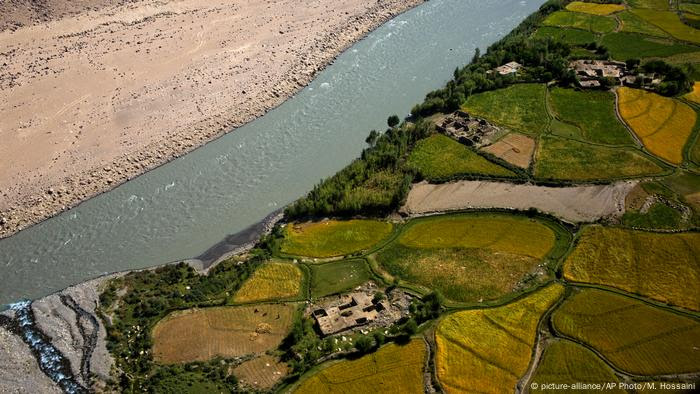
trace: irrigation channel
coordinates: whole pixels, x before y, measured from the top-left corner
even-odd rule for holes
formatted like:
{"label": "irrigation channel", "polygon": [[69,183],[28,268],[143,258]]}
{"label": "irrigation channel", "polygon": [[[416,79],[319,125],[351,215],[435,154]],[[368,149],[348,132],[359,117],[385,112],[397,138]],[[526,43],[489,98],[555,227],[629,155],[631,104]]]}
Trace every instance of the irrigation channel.
{"label": "irrigation channel", "polygon": [[477,47],[483,49],[510,31],[542,4],[545,0],[433,0],[425,3],[391,20],[345,51],[307,87],[268,114],[182,157],[130,181],[57,216],[0,241],[0,305],[23,299],[37,298],[104,273],[148,267],[201,255],[229,234],[236,234],[258,223],[270,213],[281,208],[307,192],[321,179],[331,175],[357,157],[365,145],[364,140],[371,129],[384,129],[387,116],[393,114],[404,115],[430,91],[442,86],[452,75],[454,68],[468,63]]}

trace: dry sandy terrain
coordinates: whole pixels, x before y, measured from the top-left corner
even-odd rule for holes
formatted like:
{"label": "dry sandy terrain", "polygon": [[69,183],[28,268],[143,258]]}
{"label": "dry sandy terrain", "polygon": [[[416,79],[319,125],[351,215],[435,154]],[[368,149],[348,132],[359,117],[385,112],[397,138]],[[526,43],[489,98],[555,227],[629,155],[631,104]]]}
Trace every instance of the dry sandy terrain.
{"label": "dry sandy terrain", "polygon": [[553,187],[481,181],[459,181],[457,182],[435,185],[424,182],[414,184],[408,196],[406,204],[401,208],[401,212],[408,214],[418,214],[472,208],[504,208],[524,210],[534,208],[542,212],[548,213],[568,222],[591,222],[604,217],[620,216],[624,212],[626,195],[636,185],[635,181],[620,182],[610,185],[595,185],[568,187]]}
{"label": "dry sandy terrain", "polygon": [[526,168],[530,165],[535,147],[535,141],[531,138],[521,134],[515,133],[510,133],[499,141],[482,149],[482,150],[492,154],[512,164],[522,168]]}
{"label": "dry sandy terrain", "polygon": [[[0,237],[7,236],[161,164],[265,113],[305,85],[343,49],[398,13],[418,4],[423,0],[350,0],[341,2],[328,0],[185,0],[167,1],[145,0],[86,0],[87,11],[80,12],[66,0],[43,0],[13,0],[8,4],[30,4],[25,15],[20,12],[0,18],[6,29],[0,33],[0,211]],[[7,21],[17,17],[22,28]],[[33,12],[38,7],[48,12]]]}

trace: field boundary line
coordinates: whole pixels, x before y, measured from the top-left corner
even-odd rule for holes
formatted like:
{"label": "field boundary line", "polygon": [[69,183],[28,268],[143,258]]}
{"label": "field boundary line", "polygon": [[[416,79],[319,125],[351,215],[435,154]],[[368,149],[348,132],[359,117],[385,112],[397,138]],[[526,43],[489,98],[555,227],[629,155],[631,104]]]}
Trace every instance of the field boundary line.
{"label": "field boundary line", "polygon": [[628,123],[624,119],[621,115],[619,109],[620,101],[618,92],[618,88],[614,88],[613,91],[615,98],[615,114],[618,119],[624,126],[637,144],[638,148],[642,148],[644,146],[642,142],[634,131]]}

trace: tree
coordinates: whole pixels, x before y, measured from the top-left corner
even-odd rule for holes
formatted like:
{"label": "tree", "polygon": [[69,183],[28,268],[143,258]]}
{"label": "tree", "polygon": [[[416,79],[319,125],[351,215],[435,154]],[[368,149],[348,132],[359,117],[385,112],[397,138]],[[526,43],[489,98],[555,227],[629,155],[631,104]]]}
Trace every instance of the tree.
{"label": "tree", "polygon": [[374,146],[376,142],[379,135],[379,134],[376,130],[372,130],[366,139],[365,142],[371,146]]}
{"label": "tree", "polygon": [[475,50],[473,57],[471,61],[473,63],[477,63],[481,55],[480,53],[480,49],[477,47]]}
{"label": "tree", "polygon": [[357,350],[361,353],[363,354],[367,353],[372,349],[373,345],[373,341],[370,337],[366,336],[361,336],[356,340],[354,345]]}
{"label": "tree", "polygon": [[393,128],[397,126],[400,122],[400,120],[398,116],[396,115],[392,115],[387,119],[387,123],[390,128]]}

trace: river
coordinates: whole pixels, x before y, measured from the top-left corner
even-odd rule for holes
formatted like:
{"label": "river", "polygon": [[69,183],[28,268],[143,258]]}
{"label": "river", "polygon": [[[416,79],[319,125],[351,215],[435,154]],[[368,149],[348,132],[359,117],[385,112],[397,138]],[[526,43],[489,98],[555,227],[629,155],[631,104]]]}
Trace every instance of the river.
{"label": "river", "polygon": [[57,216],[0,241],[0,305],[22,299],[38,298],[76,283],[110,272],[148,267],[199,255],[229,234],[239,232],[309,191],[319,180],[336,172],[358,155],[364,147],[364,140],[371,129],[384,129],[387,115],[396,114],[403,116],[430,91],[440,87],[451,78],[454,69],[467,63],[477,47],[483,49],[510,31],[542,4],[545,0],[432,0],[386,23],[343,53],[308,86],[268,114],[178,159],[145,174]]}

